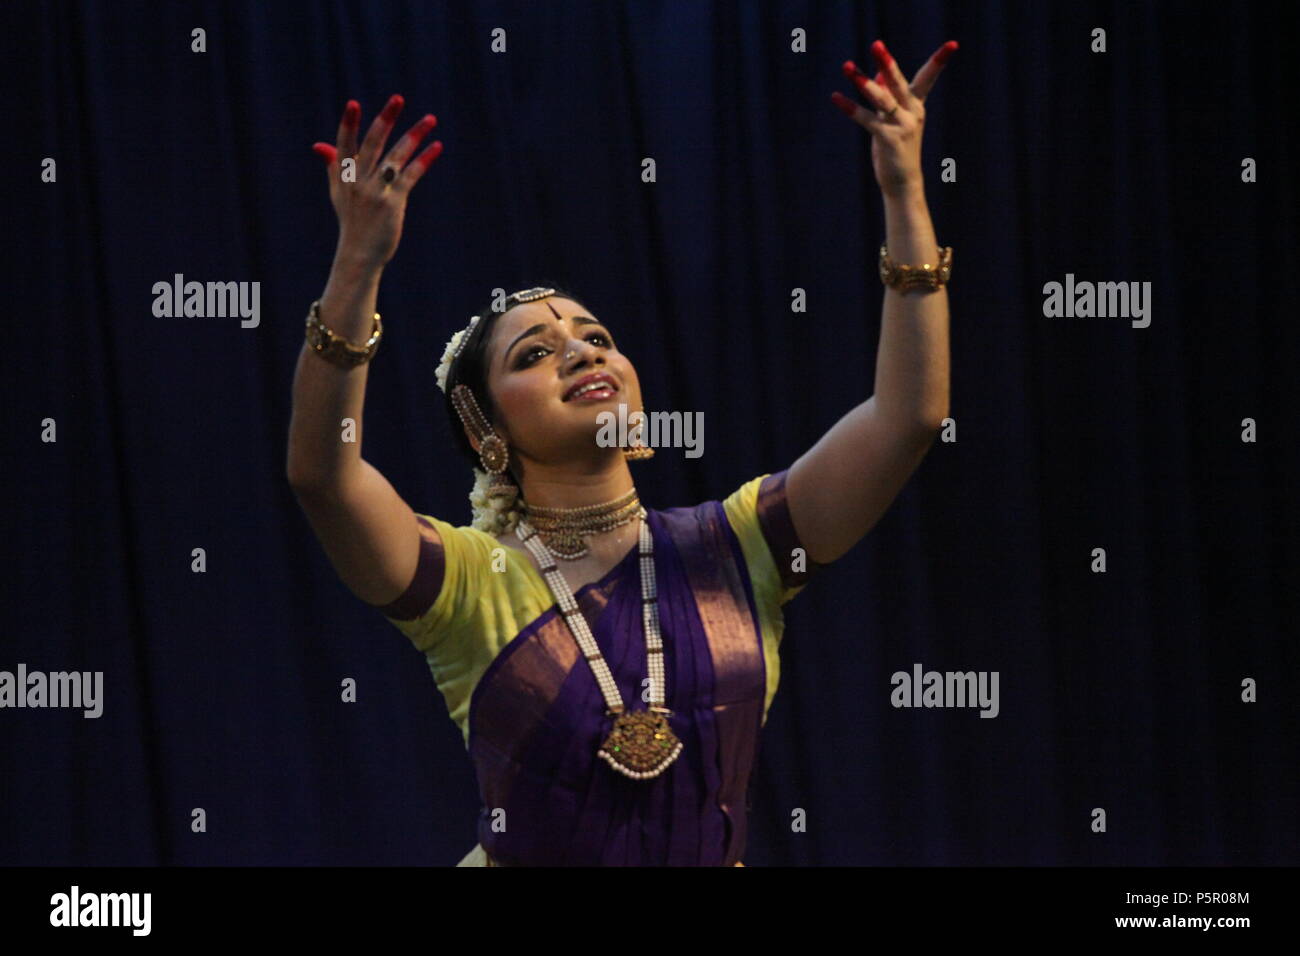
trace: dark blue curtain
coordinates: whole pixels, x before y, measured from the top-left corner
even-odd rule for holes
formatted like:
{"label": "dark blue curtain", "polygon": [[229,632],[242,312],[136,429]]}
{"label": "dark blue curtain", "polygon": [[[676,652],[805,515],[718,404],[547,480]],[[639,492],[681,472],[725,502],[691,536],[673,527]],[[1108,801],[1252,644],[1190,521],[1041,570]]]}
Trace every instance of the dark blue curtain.
{"label": "dark blue curtain", "polygon": [[[326,281],[337,229],[313,141],[331,141],[345,100],[360,100],[365,125],[393,91],[408,101],[397,132],[433,111],[445,152],[412,194],[401,246],[379,290],[387,334],[369,375],[364,452],[415,509],[468,524],[470,471],[454,453],[433,372],[445,341],[492,293],[551,280],[572,288],[613,330],[638,367],[649,407],[705,413],[705,455],[666,451],[632,468],[646,503],[658,508],[722,497],[752,476],[786,467],[872,390],[882,295],[874,259],[885,230],[866,134],[830,104],[841,64],[883,37],[909,76],[947,38],[962,44],[927,103],[926,188],[940,243],[952,245],[953,442],[938,442],[878,527],[788,606],[783,673],[754,778],[748,864],[1297,864],[1297,654],[1295,53],[1268,5],[798,2],[124,3],[6,3],[0,11],[11,144],[5,151],[4,600],[0,670],[103,671],[104,713],[0,709],[0,862],[27,864],[452,864],[471,847],[478,802],[468,759],[420,654],[338,582],[283,475],[292,378],[307,309]],[[924,668],[999,672],[1001,713],[891,707],[891,674]],[[1151,320],[1045,317],[1043,285],[1076,281],[1151,282]],[[155,317],[154,283],[185,280],[260,282],[260,319]],[[806,290],[808,312],[791,312],[792,289]],[[357,681],[358,702],[339,701],[346,678]]]}

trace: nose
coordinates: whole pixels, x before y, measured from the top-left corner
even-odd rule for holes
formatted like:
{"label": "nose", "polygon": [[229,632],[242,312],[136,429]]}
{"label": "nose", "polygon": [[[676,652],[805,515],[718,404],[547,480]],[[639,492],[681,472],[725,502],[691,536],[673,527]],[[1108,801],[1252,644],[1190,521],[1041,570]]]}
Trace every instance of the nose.
{"label": "nose", "polygon": [[583,339],[569,339],[565,345],[565,354],[564,367],[566,375],[590,361],[603,364],[604,360],[599,348],[592,343]]}

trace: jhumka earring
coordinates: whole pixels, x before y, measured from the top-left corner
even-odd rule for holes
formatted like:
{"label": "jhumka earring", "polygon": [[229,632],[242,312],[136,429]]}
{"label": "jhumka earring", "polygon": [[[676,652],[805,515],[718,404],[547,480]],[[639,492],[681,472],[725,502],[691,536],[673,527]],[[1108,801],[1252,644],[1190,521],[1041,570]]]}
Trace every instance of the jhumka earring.
{"label": "jhumka earring", "polygon": [[624,459],[631,461],[648,459],[654,456],[655,452],[653,448],[642,443],[641,439],[645,428],[645,413],[643,408],[641,414],[642,418],[641,423],[630,430],[636,434],[633,444],[623,450]]}
{"label": "jhumka earring", "polygon": [[462,383],[452,389],[450,397],[460,419],[480,441],[478,452],[483,469],[493,476],[487,494],[489,498],[506,497],[512,501],[519,495],[519,490],[507,473],[509,454],[507,444],[494,430],[483,414],[470,388]]}

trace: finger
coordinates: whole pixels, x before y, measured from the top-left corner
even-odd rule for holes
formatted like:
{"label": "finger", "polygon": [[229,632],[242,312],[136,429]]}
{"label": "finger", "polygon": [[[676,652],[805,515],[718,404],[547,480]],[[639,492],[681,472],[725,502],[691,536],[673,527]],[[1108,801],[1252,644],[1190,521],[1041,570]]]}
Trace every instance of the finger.
{"label": "finger", "polygon": [[392,148],[382,162],[381,166],[393,166],[397,171],[401,171],[409,158],[419,144],[436,125],[437,121],[435,115],[427,114],[412,127]]}
{"label": "finger", "polygon": [[401,188],[408,190],[413,187],[442,152],[443,146],[442,141],[435,141],[426,148],[403,170],[399,184]]}
{"label": "finger", "polygon": [[327,167],[332,165],[335,161],[337,155],[337,151],[335,147],[327,143],[322,142],[318,142],[312,145],[313,150],[321,158]]}
{"label": "finger", "polygon": [[888,112],[898,104],[896,100],[886,87],[867,78],[850,59],[843,64],[843,71],[845,75],[857,88],[873,109]]}
{"label": "finger", "polygon": [[927,96],[951,55],[958,49],[958,43],[954,41],[948,41],[940,47],[916,74],[911,84],[914,95],[923,100]]}
{"label": "finger", "polygon": [[357,136],[360,118],[360,104],[354,100],[349,100],[346,106],[337,131],[336,140],[338,153],[345,157],[355,156],[357,147]]}
{"label": "finger", "polygon": [[360,151],[357,155],[358,177],[367,175],[374,168],[375,160],[387,139],[397,117],[404,105],[404,98],[398,94],[394,94],[389,100],[383,110],[371,124]]}
{"label": "finger", "polygon": [[874,134],[883,126],[884,122],[862,107],[837,91],[831,93],[831,99],[835,106],[856,122]]}
{"label": "finger", "polygon": [[888,89],[900,105],[907,109],[914,97],[896,62],[881,39],[872,44],[872,51],[880,68],[875,78],[874,82]]}
{"label": "finger", "polygon": [[890,114],[893,109],[901,105],[887,88],[865,77],[855,77],[855,82],[862,95],[871,104],[873,109]]}

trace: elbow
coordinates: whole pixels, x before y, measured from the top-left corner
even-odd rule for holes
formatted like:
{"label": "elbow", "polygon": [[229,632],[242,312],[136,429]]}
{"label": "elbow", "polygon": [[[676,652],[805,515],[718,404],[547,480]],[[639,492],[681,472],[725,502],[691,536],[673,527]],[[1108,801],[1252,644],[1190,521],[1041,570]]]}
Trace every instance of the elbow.
{"label": "elbow", "polygon": [[939,396],[935,396],[935,400],[925,404],[921,418],[921,426],[935,435],[942,431],[946,424],[951,421],[950,404],[946,387]]}
{"label": "elbow", "polygon": [[301,467],[290,458],[286,461],[285,470],[285,478],[292,489],[297,490],[308,483],[307,476]]}
{"label": "elbow", "polygon": [[292,490],[299,494],[316,490],[322,485],[323,471],[320,461],[313,461],[311,456],[304,454],[302,448],[291,445],[284,459],[284,472],[285,478]]}
{"label": "elbow", "polygon": [[312,492],[320,487],[321,483],[317,477],[307,470],[291,462],[286,465],[285,476],[290,487],[296,496],[301,496]]}
{"label": "elbow", "polygon": [[931,402],[933,403],[918,403],[912,407],[887,410],[877,408],[877,414],[879,419],[889,432],[901,438],[930,441],[937,437],[951,419],[947,403]]}
{"label": "elbow", "polygon": [[920,415],[912,427],[919,441],[923,441],[927,446],[933,442],[943,430],[946,424],[950,420],[948,407],[925,412]]}
{"label": "elbow", "polygon": [[910,450],[917,460],[927,455],[943,431],[947,415],[932,415],[926,414],[915,419],[901,431],[900,445]]}
{"label": "elbow", "polygon": [[312,504],[331,503],[339,501],[349,484],[349,479],[340,473],[323,470],[319,468],[312,469],[290,466],[286,466],[286,479],[296,499],[302,504],[307,503]]}

